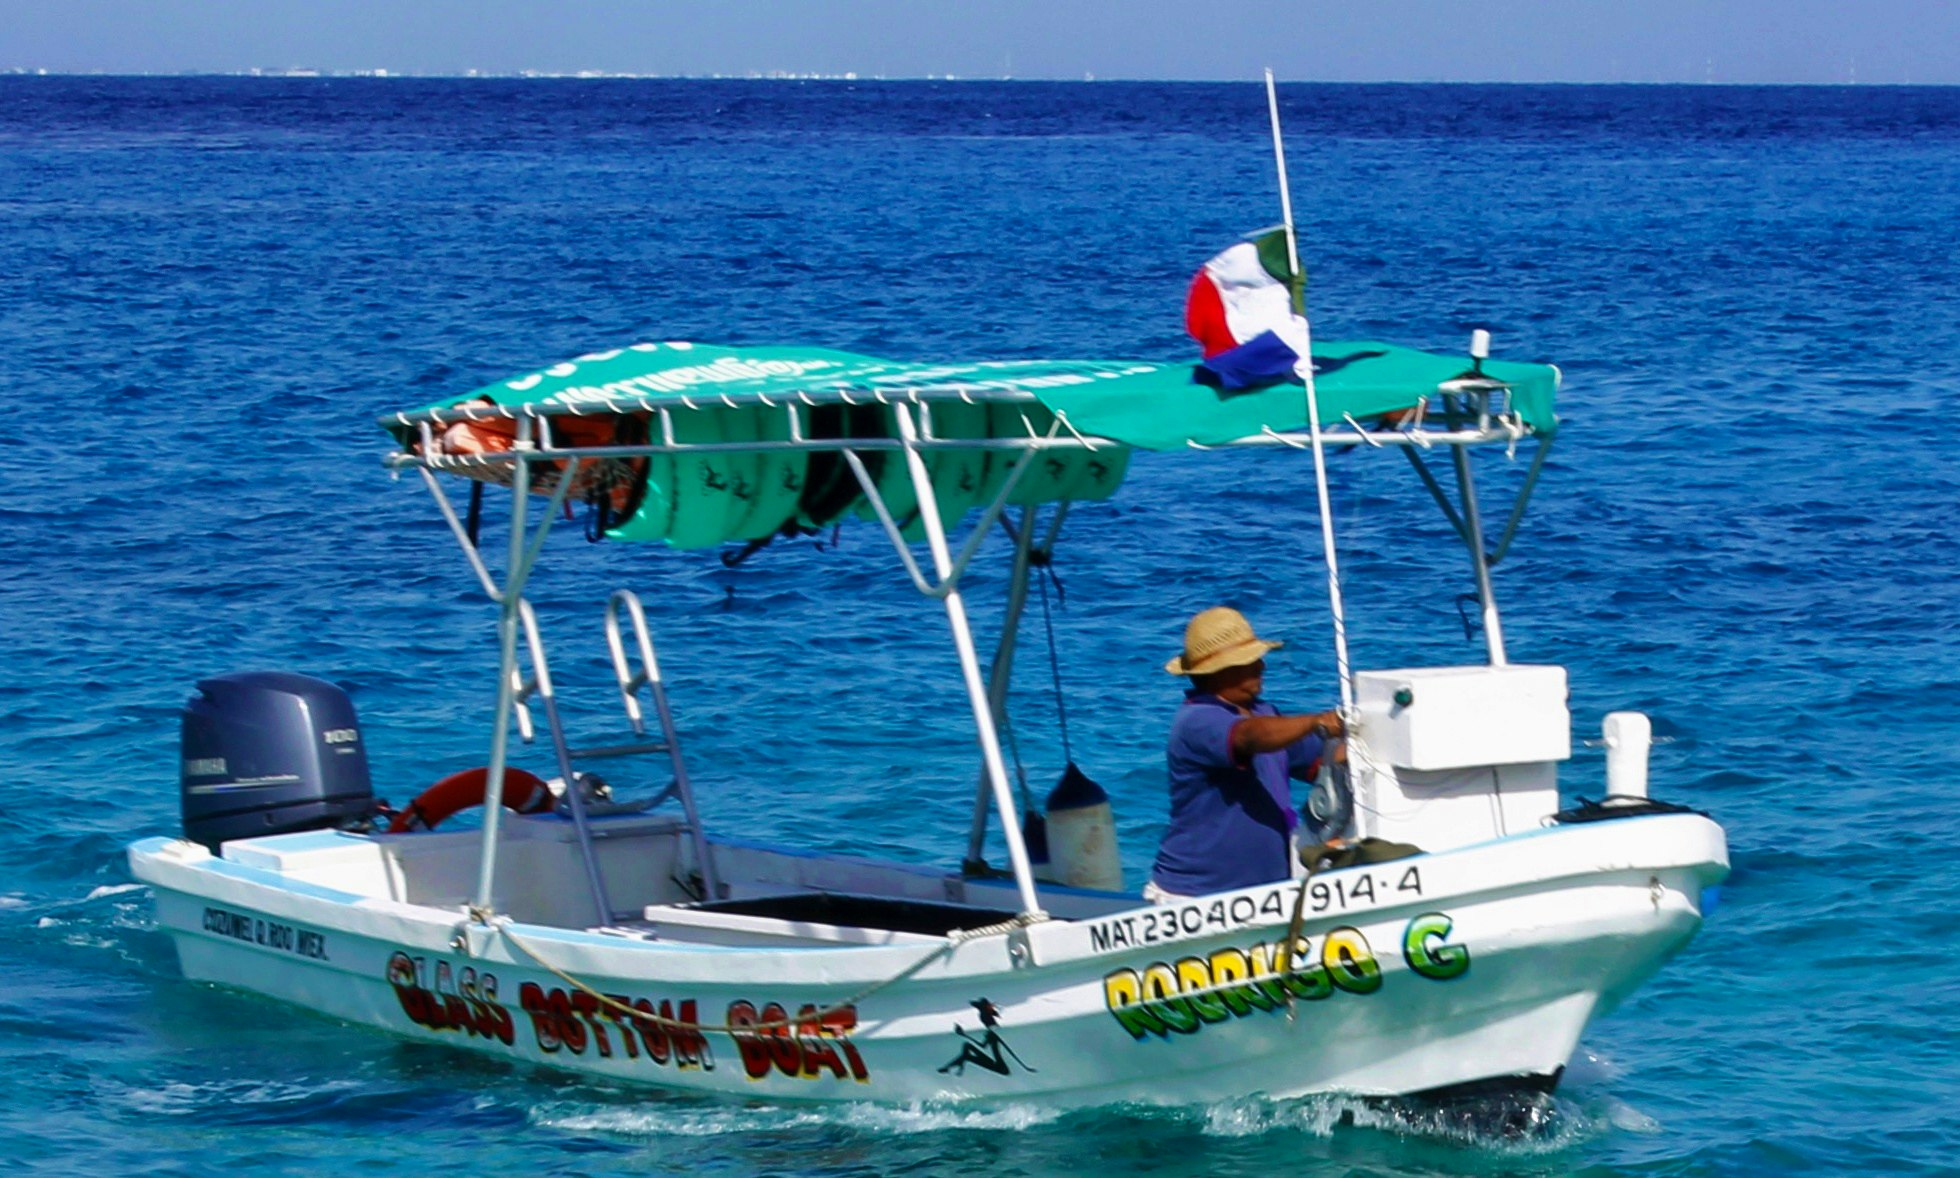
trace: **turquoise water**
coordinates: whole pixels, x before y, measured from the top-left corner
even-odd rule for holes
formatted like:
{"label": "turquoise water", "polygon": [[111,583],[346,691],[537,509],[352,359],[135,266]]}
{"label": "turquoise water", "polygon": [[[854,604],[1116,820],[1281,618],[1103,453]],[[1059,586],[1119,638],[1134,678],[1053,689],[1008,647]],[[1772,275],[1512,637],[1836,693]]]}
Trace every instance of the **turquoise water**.
{"label": "turquoise water", "polygon": [[[1711,811],[1730,831],[1736,873],[1701,937],[1621,1010],[1594,1026],[1540,1124],[1526,1134],[1339,1100],[1056,1113],[1037,1107],[828,1111],[717,1102],[590,1083],[409,1043],[182,978],[121,855],[130,839],[175,831],[175,714],[198,677],[238,668],[289,667],[348,684],[362,713],[382,793],[397,801],[483,756],[493,619],[420,488],[384,475],[375,416],[584,351],[644,338],[814,343],[899,357],[1182,356],[1181,293],[1202,258],[1275,214],[1261,97],[1254,86],[131,80],[0,78],[0,309],[11,455],[0,481],[0,805],[0,1125],[14,1173],[311,1173],[366,1167],[541,1173],[1467,1173],[1719,1174],[1949,1169],[1960,1135],[1953,953],[1960,762],[1960,468],[1940,431],[1959,401],[1960,92],[1936,89],[1296,87],[1284,99],[1317,331],[1449,349],[1488,326],[1500,355],[1565,367],[1564,430],[1518,544],[1497,575],[1513,659],[1567,664],[1580,736],[1619,707],[1656,717],[1655,792]],[[534,591],[573,714],[608,722],[598,619],[605,589],[626,584],[649,602],[711,826],[798,845],[951,865],[963,851],[974,760],[944,625],[866,526],[725,569],[714,556],[583,543],[571,526]],[[1142,457],[1118,500],[1074,514],[1056,565],[1068,596],[1056,620],[1076,756],[1115,796],[1127,872],[1140,881],[1164,814],[1161,738],[1176,688],[1158,669],[1193,609],[1228,600],[1292,641],[1268,678],[1280,703],[1318,707],[1335,694],[1311,503],[1300,462],[1269,455]],[[1435,511],[1393,454],[1338,458],[1333,483],[1357,665],[1474,660],[1454,600],[1470,583]],[[1055,714],[1033,644],[1014,706],[1022,752],[1037,783],[1060,772]],[[1000,563],[971,586],[983,638],[995,628]],[[1481,464],[1493,505],[1521,471],[1493,453]],[[1567,790],[1597,792],[1600,754],[1579,750]]]}

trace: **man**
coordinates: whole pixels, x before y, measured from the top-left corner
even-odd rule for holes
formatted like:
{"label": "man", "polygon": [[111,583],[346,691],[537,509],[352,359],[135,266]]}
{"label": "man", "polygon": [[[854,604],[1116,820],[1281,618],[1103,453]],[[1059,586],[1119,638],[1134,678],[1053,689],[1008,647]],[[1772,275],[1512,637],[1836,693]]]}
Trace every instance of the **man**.
{"label": "man", "polygon": [[1259,638],[1239,611],[1220,606],[1197,614],[1186,628],[1183,652],[1165,665],[1168,673],[1189,677],[1192,685],[1172,725],[1167,751],[1172,812],[1144,898],[1159,903],[1287,879],[1292,875],[1292,834],[1298,823],[1287,778],[1310,780],[1328,740],[1344,733],[1338,712],[1286,715],[1261,700],[1265,655],[1284,644]]}

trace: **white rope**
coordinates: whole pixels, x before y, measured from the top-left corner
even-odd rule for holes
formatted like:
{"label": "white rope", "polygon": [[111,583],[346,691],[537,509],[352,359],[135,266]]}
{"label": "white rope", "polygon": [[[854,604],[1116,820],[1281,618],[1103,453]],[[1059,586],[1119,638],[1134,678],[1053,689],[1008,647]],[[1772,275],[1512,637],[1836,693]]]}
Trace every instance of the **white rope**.
{"label": "white rope", "polygon": [[1008,934],[1033,924],[1052,919],[1045,911],[1024,911],[1005,921],[972,929],[953,929],[946,934],[949,942],[959,944],[998,935]]}

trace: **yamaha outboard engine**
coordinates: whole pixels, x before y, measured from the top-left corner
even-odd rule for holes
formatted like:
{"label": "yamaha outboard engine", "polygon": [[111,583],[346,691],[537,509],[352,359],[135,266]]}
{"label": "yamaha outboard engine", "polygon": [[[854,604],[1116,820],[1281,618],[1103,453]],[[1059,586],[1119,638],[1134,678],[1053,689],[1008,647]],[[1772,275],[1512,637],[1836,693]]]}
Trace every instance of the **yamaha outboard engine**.
{"label": "yamaha outboard engine", "polygon": [[314,678],[283,672],[247,672],[205,679],[183,710],[181,800],[185,836],[215,851],[227,840],[341,826],[365,818],[375,810],[369,769],[352,701],[339,686]]}

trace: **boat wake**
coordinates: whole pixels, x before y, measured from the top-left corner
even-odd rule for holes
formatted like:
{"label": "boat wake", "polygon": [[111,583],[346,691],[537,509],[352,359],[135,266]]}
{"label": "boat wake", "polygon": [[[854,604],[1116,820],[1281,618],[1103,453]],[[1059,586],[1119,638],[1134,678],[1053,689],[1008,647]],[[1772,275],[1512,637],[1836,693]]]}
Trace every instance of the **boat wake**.
{"label": "boat wake", "polygon": [[540,1126],[571,1132],[610,1135],[646,1140],[675,1136],[708,1137],[729,1133],[770,1132],[828,1127],[852,1129],[874,1135],[926,1134],[947,1131],[1018,1131],[1062,1121],[1065,1114],[1057,1110],[1018,1104],[977,1108],[960,1105],[866,1106],[819,1105],[811,1106],[731,1105],[712,1101],[666,1103],[650,1108],[642,1098],[630,1105],[597,1107],[586,1103],[556,1102],[532,1107],[529,1120]]}
{"label": "boat wake", "polygon": [[298,1123],[336,1102],[362,1094],[368,1087],[356,1080],[291,1082],[263,1079],[239,1080],[192,1081],[170,1080],[148,1086],[132,1085],[123,1090],[117,1103],[134,1112],[156,1117],[191,1117],[206,1123]]}
{"label": "boat wake", "polygon": [[38,896],[14,892],[0,898],[0,937],[19,930],[26,944],[55,942],[64,947],[106,952],[145,973],[169,971],[174,956],[166,939],[156,934],[147,887],[139,882],[96,886],[82,896]]}
{"label": "boat wake", "polygon": [[1619,1069],[1597,1053],[1581,1049],[1568,1069],[1565,1084],[1555,1093],[1513,1089],[1427,1097],[1374,1097],[1330,1095],[1281,1100],[1254,1098],[1225,1101],[1182,1113],[1202,1120],[1202,1133],[1215,1137],[1248,1137],[1291,1132],[1326,1138],[1345,1131],[1380,1132],[1404,1138],[1526,1154],[1554,1153],[1614,1132],[1657,1133],[1661,1127],[1655,1119],[1605,1092]]}
{"label": "boat wake", "polygon": [[1532,1151],[1562,1149],[1594,1135],[1599,1126],[1571,1103],[1543,1093],[1515,1093],[1437,1100],[1343,1096],[1308,1097],[1284,1102],[1232,1101],[1201,1109],[1205,1135],[1237,1138],[1294,1131],[1325,1138],[1343,1130],[1359,1129],[1480,1146],[1500,1145]]}
{"label": "boat wake", "polygon": [[1326,1139],[1353,1132],[1384,1133],[1406,1140],[1533,1155],[1559,1152],[1615,1131],[1658,1132],[1655,1121],[1624,1104],[1540,1093],[1514,1092],[1439,1099],[1385,1098],[1332,1095],[1280,1100],[1252,1097],[1186,1107],[1125,1104],[1064,1111],[1032,1104],[867,1106],[732,1104],[690,1095],[649,1104],[639,1092],[614,1105],[596,1092],[597,1100],[557,1100],[531,1105],[527,1120],[542,1128],[636,1141],[830,1130],[875,1137],[964,1132],[1017,1132],[1049,1128],[1095,1136],[1127,1124],[1131,1130],[1154,1124],[1158,1136],[1244,1139],[1298,1135]]}

